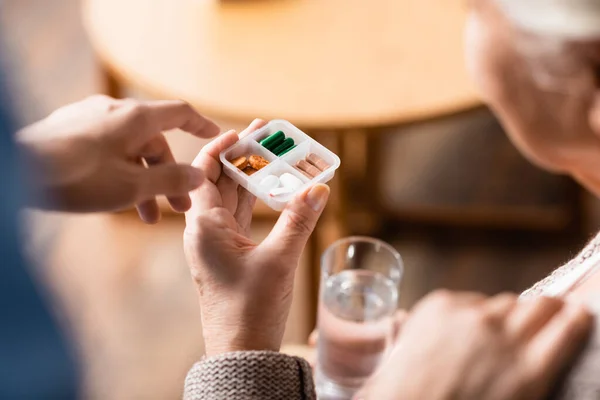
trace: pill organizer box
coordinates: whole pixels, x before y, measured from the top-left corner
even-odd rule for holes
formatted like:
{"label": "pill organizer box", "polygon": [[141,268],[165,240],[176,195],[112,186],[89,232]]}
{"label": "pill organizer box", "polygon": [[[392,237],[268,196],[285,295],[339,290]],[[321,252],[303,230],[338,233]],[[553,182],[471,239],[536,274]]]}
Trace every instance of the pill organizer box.
{"label": "pill organizer box", "polygon": [[[300,192],[310,185],[317,183],[325,183],[331,180],[334,176],[341,163],[338,156],[316,141],[289,122],[284,120],[272,120],[260,129],[245,137],[229,148],[220,153],[220,157],[225,173],[236,182],[263,201],[271,208],[280,212],[296,193]],[[265,178],[271,175],[279,177],[287,173],[294,176],[301,181],[301,185],[290,193],[278,194],[265,184],[271,180]],[[278,156],[259,143],[264,139],[280,131],[283,132],[285,137],[293,139],[295,147]],[[322,159],[329,166],[311,179],[295,167],[300,160],[304,160],[310,154],[314,154]],[[270,163],[253,174],[248,175],[230,162],[240,157],[249,157],[253,155],[261,156]],[[287,175],[283,178],[291,178]]]}

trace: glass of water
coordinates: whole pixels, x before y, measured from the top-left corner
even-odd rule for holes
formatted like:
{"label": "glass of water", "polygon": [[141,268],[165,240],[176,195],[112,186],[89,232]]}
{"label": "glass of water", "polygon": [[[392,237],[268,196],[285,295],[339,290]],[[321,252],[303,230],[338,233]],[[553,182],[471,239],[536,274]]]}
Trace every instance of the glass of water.
{"label": "glass of water", "polygon": [[324,252],[321,262],[321,277],[318,316],[318,336],[316,382],[319,400],[351,399],[379,364],[386,350],[392,319],[398,304],[398,290],[403,271],[403,262],[401,256],[392,246],[379,240],[365,237],[349,237],[336,242]]}

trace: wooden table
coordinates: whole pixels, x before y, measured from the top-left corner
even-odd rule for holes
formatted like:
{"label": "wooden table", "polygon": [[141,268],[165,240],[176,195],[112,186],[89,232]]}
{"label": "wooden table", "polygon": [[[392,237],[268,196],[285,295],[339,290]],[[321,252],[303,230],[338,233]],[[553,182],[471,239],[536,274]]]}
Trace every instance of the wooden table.
{"label": "wooden table", "polygon": [[245,120],[256,118],[286,118],[305,128],[350,128],[396,124],[458,111],[479,103],[469,83],[463,61],[462,33],[466,10],[461,2],[433,0],[408,1],[388,0],[320,0],[176,0],[85,0],[85,22],[92,42],[102,61],[121,80],[159,95],[186,99],[209,114]]}
{"label": "wooden table", "polygon": [[[363,232],[361,221],[377,214],[377,208],[362,201],[359,207],[353,207],[346,199],[368,197],[375,190],[369,177],[378,172],[367,161],[378,156],[372,152],[379,128],[431,118],[471,108],[479,104],[464,67],[462,34],[466,13],[462,2],[433,0],[405,1],[389,0],[181,0],[84,0],[84,19],[91,41],[105,69],[108,93],[119,96],[123,85],[141,89],[158,97],[185,99],[210,116],[247,122],[256,117],[286,119],[306,130],[341,156],[342,167],[334,184],[334,198],[316,236],[320,238],[315,254],[334,239],[349,232]],[[171,142],[176,152],[189,150],[189,146]],[[344,226],[347,221],[357,223],[355,227]]]}

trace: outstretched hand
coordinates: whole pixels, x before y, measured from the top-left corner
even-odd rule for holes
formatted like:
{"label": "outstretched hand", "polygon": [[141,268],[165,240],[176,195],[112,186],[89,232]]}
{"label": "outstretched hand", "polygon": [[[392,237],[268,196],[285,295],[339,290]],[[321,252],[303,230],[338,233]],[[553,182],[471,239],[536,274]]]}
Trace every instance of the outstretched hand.
{"label": "outstretched hand", "polygon": [[164,194],[175,211],[183,212],[189,209],[191,202],[188,192],[199,186],[204,179],[202,171],[187,165],[177,164],[162,132],[178,128],[200,138],[209,138],[219,134],[219,128],[212,122],[199,114],[184,101],[139,101],[131,99],[119,100],[100,95],[61,108],[43,120],[24,129],[17,136],[17,140],[29,162],[32,174],[36,181],[31,206],[64,211],[79,212],[113,211],[136,205],[141,218],[147,223],[156,223],[160,218],[160,211],[155,196]]}

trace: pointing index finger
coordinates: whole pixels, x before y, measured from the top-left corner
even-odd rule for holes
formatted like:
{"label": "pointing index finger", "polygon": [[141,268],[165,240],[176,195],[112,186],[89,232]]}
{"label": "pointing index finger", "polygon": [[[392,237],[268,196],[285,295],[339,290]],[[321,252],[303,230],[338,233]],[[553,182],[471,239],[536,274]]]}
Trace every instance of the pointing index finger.
{"label": "pointing index finger", "polygon": [[209,119],[203,116],[187,103],[181,100],[160,100],[156,101],[150,101],[145,104],[149,111],[150,125],[150,134],[154,135],[158,132],[174,129],[180,129],[197,137],[204,138],[210,138],[216,136],[220,131],[219,127]]}

